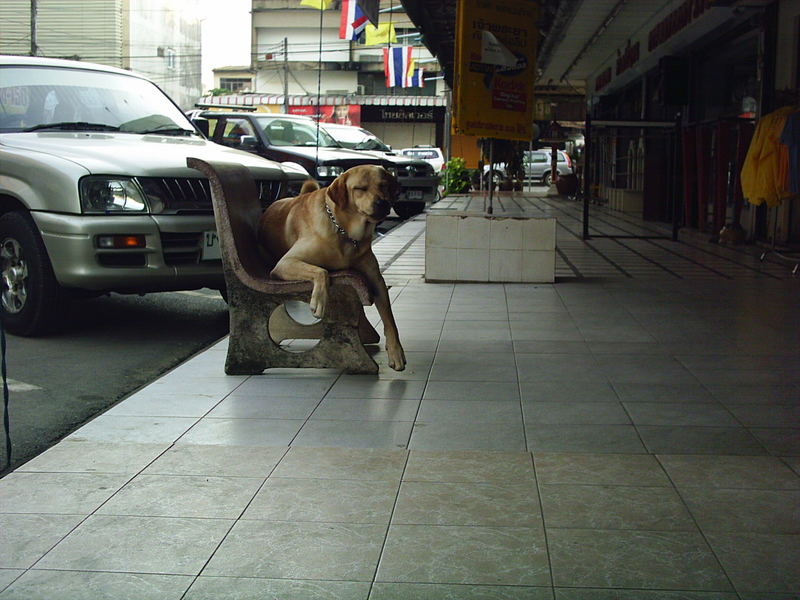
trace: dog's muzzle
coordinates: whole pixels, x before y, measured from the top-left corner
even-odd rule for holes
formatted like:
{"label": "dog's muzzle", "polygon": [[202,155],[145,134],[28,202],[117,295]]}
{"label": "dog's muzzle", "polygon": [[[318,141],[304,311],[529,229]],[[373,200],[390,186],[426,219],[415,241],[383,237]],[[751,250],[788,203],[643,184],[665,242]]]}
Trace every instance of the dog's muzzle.
{"label": "dog's muzzle", "polygon": [[378,199],[373,203],[372,208],[372,218],[383,220],[390,213],[392,204],[388,200],[382,199]]}

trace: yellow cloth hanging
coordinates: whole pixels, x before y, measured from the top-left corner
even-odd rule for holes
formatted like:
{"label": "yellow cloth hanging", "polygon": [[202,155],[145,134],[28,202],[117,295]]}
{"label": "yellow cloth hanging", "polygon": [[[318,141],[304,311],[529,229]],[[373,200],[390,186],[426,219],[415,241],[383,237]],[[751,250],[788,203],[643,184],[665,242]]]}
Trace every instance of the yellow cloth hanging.
{"label": "yellow cloth hanging", "polygon": [[397,39],[394,25],[390,23],[382,23],[376,27],[371,24],[368,24],[365,30],[365,45],[373,45],[389,43],[397,43]]}
{"label": "yellow cloth hanging", "polygon": [[776,206],[792,194],[785,187],[785,166],[781,162],[787,158],[781,151],[780,137],[788,115],[795,111],[795,107],[788,106],[776,110],[763,117],[758,123],[743,164],[740,177],[743,195],[750,204],[759,205],[766,202],[767,206]]}
{"label": "yellow cloth hanging", "polygon": [[327,9],[330,4],[332,0],[301,0],[300,4],[304,6],[309,6],[309,7],[321,10]]}

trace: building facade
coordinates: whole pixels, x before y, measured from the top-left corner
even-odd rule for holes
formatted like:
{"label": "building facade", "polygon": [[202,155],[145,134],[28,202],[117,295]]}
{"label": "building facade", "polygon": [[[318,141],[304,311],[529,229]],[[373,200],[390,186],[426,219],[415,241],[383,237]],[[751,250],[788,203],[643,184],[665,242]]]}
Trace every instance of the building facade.
{"label": "building facade", "polygon": [[31,55],[82,60],[131,70],[150,78],[184,109],[190,109],[202,93],[201,80],[201,35],[197,0],[182,0],[176,3],[169,0],[37,0],[34,19],[31,14],[32,4],[30,0],[3,0],[0,4],[0,54]]}
{"label": "building facade", "polygon": [[[247,93],[202,98],[200,105],[249,106],[265,111],[304,114],[325,120],[333,119],[337,106],[341,115],[347,106],[347,116],[340,121],[364,127],[395,148],[424,144],[442,146],[444,139],[445,106],[444,83],[440,79],[424,81],[423,87],[386,87],[383,63],[383,49],[387,44],[370,45],[339,39],[341,4],[336,0],[324,11],[299,5],[299,0],[252,0],[252,49],[251,68],[254,89]],[[399,2],[381,2],[380,24],[392,24],[398,37],[390,46],[411,45],[414,60],[430,78],[438,74],[438,63],[416,37],[416,28],[401,9]]]}

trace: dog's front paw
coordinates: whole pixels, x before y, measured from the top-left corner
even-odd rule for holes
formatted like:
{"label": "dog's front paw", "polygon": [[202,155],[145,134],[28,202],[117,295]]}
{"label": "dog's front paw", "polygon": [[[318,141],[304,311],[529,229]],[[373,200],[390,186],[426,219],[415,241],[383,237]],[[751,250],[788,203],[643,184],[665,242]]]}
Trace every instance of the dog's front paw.
{"label": "dog's front paw", "polygon": [[388,362],[389,367],[397,371],[404,371],[406,364],[406,360],[403,348],[399,343],[394,344],[387,344]]}

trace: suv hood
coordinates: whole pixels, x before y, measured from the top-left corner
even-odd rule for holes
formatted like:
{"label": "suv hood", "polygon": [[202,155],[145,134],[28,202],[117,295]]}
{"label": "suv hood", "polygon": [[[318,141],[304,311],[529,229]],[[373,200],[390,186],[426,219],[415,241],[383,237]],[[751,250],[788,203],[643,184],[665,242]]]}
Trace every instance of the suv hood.
{"label": "suv hood", "polygon": [[[354,151],[346,148],[337,148],[319,147],[318,156],[320,163],[329,164],[334,164],[340,162],[364,164],[376,164],[387,165],[386,160],[369,152]],[[313,146],[276,146],[275,149],[288,154],[294,154],[306,158],[313,162],[317,157],[317,148]]]}
{"label": "suv hood", "polygon": [[233,162],[250,168],[273,170],[277,179],[284,170],[279,164],[243,151],[228,148],[195,136],[190,138],[170,136],[87,132],[33,132],[0,135],[0,144],[10,147],[48,154],[70,161],[84,168],[91,174],[109,174],[166,177],[197,173],[186,166],[186,158],[192,156],[208,161]]}

